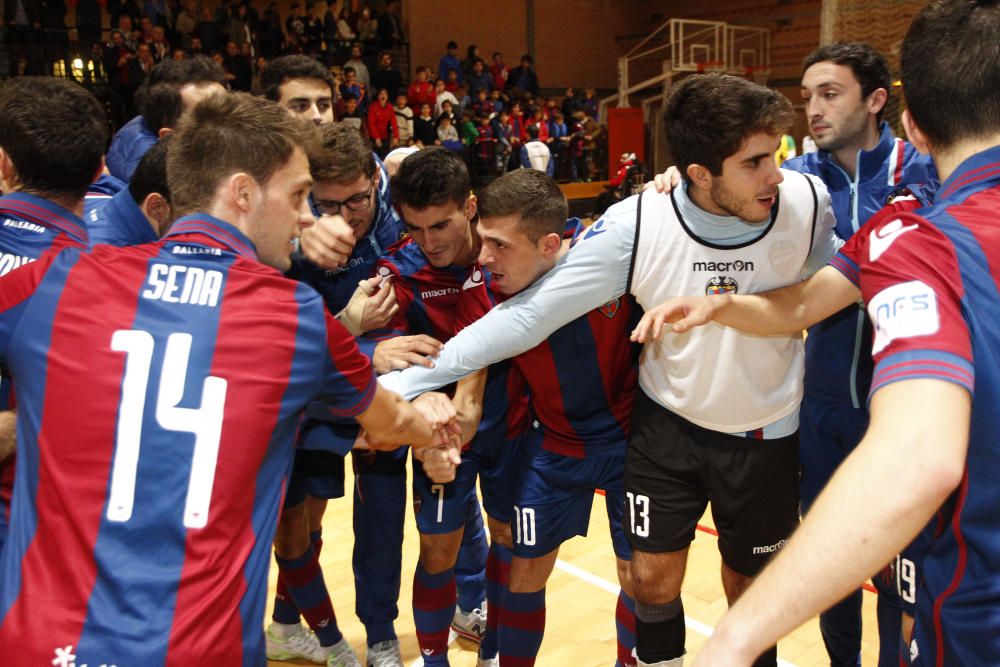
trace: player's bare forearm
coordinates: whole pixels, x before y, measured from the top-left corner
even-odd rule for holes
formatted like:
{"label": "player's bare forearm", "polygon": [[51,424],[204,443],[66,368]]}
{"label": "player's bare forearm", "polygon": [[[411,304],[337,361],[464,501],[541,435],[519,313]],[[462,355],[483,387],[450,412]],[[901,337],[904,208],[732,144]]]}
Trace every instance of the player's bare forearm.
{"label": "player's bare forearm", "polygon": [[357,421],[367,431],[369,444],[374,449],[390,449],[406,444],[411,444],[416,447],[440,444],[442,440],[435,426],[426,420],[417,409],[398,395],[379,386],[372,402],[368,409],[357,417]]}
{"label": "player's bare forearm", "polygon": [[14,454],[16,447],[16,411],[10,410],[0,412],[0,462],[2,462]]}
{"label": "player's bare forearm", "polygon": [[[873,396],[871,426],[861,443],[841,466],[809,512],[798,531],[719,624],[716,633],[697,658],[694,665],[749,665],[761,652],[804,622],[844,597],[885,565],[913,538],[960,483],[964,473],[971,400],[965,389],[945,381],[920,379],[887,385]],[[881,473],[892,469],[890,477]]]}
{"label": "player's bare forearm", "polygon": [[478,429],[482,417],[485,386],[488,373],[488,369],[482,369],[458,381],[452,401],[457,412],[457,420],[461,430],[461,437],[463,444],[471,441]]}

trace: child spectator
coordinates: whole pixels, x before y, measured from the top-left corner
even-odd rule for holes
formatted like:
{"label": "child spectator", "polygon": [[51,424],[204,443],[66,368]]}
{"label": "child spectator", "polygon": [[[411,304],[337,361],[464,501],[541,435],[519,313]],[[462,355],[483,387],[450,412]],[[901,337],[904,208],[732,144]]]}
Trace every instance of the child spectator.
{"label": "child spectator", "polygon": [[396,105],[394,109],[399,133],[399,141],[400,145],[407,146],[413,144],[414,126],[414,117],[413,112],[407,104],[407,96],[401,93],[396,96]]}
{"label": "child spectator", "polygon": [[488,94],[493,87],[493,82],[490,73],[486,70],[484,62],[478,57],[474,62],[472,70],[466,77],[466,84],[468,85],[470,96],[477,97],[480,90],[484,91]]}
{"label": "child spectator", "polygon": [[507,108],[506,102],[503,98],[502,90],[497,89],[493,89],[490,94],[490,100],[494,107],[494,111],[497,113]]}
{"label": "child spectator", "polygon": [[357,80],[354,68],[349,66],[343,68],[343,73],[344,79],[339,88],[339,92],[342,98],[346,98],[348,93],[352,94],[357,102],[357,105],[362,115],[364,114],[368,105],[367,90],[364,84]]}
{"label": "child spectator", "polygon": [[420,115],[414,119],[414,139],[416,143],[422,147],[432,146],[440,143],[438,140],[435,122],[431,112],[431,105],[425,102],[420,108]]}
{"label": "child spectator", "polygon": [[447,80],[449,70],[454,70],[456,73],[456,80],[461,81],[461,64],[456,54],[458,48],[457,43],[453,41],[449,41],[446,48],[446,54],[440,58],[438,69],[438,79]]}
{"label": "child spectator", "polygon": [[415,76],[415,80],[408,88],[407,95],[411,108],[418,111],[424,103],[429,104],[433,107],[436,102],[436,94],[433,85],[428,82],[430,70],[425,66],[420,66],[416,68]]}
{"label": "child spectator", "polygon": [[367,113],[367,123],[368,135],[373,145],[374,150],[379,157],[384,159],[390,150],[399,145],[399,131],[395,111],[388,101],[388,92],[382,88],[378,93],[375,103],[370,106]]}
{"label": "child spectator", "polygon": [[467,109],[463,112],[460,130],[460,134],[462,142],[466,147],[470,147],[474,145],[479,135],[474,121],[471,109]]}
{"label": "child spectator", "polygon": [[439,79],[434,83],[435,95],[435,102],[434,113],[435,117],[440,116],[442,109],[443,102],[450,101],[453,107],[453,108],[458,105],[458,100],[452,92],[446,90],[445,82]]}
{"label": "child spectator", "polygon": [[503,59],[503,55],[499,52],[492,53],[492,65],[488,68],[493,79],[493,89],[502,91],[505,90],[509,74],[509,70]]}
{"label": "child spectator", "polygon": [[488,92],[484,89],[479,89],[477,93],[477,100],[473,103],[472,108],[475,114],[480,115],[484,115],[491,118],[495,112],[495,108],[488,96]]}
{"label": "child spectator", "polygon": [[453,69],[449,69],[444,81],[446,90],[452,93],[457,93],[460,83],[459,72]]}
{"label": "child spectator", "polygon": [[357,97],[352,93],[348,92],[342,98],[343,107],[339,117],[339,121],[349,126],[354,127],[361,133],[364,134],[364,116],[360,111]]}
{"label": "child spectator", "polygon": [[459,141],[459,135],[456,129],[452,124],[452,119],[448,116],[443,114],[438,118],[437,135],[438,143],[452,150],[461,151],[463,143]]}

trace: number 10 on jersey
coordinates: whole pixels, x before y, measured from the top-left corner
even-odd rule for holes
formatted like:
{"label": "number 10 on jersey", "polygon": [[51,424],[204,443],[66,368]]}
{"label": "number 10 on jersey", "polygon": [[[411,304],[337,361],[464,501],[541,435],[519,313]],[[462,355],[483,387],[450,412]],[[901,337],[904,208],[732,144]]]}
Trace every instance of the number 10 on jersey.
{"label": "number 10 on jersey", "polygon": [[[221,435],[227,386],[226,379],[212,376],[204,378],[201,407],[197,408],[178,408],[183,396],[193,336],[186,333],[173,333],[168,338],[155,401],[157,423],[165,430],[195,434],[195,443],[182,524],[188,528],[204,528],[207,522]],[[147,390],[150,377],[155,341],[150,332],[139,330],[118,330],[113,335],[110,349],[127,354],[118,415],[118,422],[107,515],[108,521],[125,522],[132,517]]]}

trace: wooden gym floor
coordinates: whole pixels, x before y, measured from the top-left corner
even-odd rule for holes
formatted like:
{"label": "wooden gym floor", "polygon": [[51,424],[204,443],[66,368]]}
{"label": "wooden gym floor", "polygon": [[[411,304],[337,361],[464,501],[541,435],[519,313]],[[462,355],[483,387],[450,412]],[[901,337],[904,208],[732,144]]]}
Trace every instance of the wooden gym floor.
{"label": "wooden gym floor", "polygon": [[[588,538],[574,538],[563,545],[557,566],[547,585],[547,627],[537,666],[612,667],[616,652],[614,612],[618,589],[603,497],[595,495]],[[340,628],[364,664],[365,632],[354,613],[355,594],[351,566],[353,535],[351,527],[351,498],[353,479],[348,472],[347,498],[331,501],[324,518],[324,544],[321,560]],[[689,657],[695,655],[727,607],[719,577],[720,561],[710,515],[706,514],[691,549],[682,595],[687,619],[687,648]],[[419,654],[412,618],[411,603],[412,577],[419,549],[417,534],[408,502],[399,616],[396,625],[405,665],[409,667]],[[779,665],[816,666],[829,665],[816,620],[812,619],[779,644]],[[875,594],[864,593],[863,665],[877,664],[877,634],[875,622]],[[448,656],[453,667],[475,667],[477,644],[460,639],[452,644]],[[269,608],[274,592],[277,571],[272,562],[269,584]],[[306,662],[269,662],[271,666],[313,664]]]}

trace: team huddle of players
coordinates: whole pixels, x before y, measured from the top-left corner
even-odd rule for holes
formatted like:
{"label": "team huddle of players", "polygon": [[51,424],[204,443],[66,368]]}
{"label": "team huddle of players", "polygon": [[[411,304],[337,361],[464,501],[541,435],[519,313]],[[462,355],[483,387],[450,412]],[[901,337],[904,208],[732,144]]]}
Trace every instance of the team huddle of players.
{"label": "team huddle of players", "polygon": [[[447,665],[450,630],[480,641],[478,665],[535,665],[546,624],[545,587],[563,541],[586,532],[595,489],[604,490],[619,578],[616,665],[679,666],[686,650],[681,586],[695,526],[710,501],[719,537],[723,585],[731,608],[694,662],[703,665],[776,665],[776,641],[817,613],[832,664],[859,663],[861,581],[879,573],[880,664],[990,664],[1000,657],[997,520],[999,335],[989,319],[1000,305],[1000,85],[1000,5],[994,0],[934,0],[914,20],[901,49],[907,144],[880,121],[892,84],[884,58],[865,44],[820,47],[804,63],[802,89],[811,132],[821,151],[775,166],[772,153],[794,119],[790,102],[774,91],[728,75],[693,76],[673,88],[664,118],[676,172],[586,227],[569,218],[565,197],[544,172],[512,171],[472,195],[466,164],[447,150],[431,148],[379,162],[355,130],[329,123],[329,73],[297,58],[275,61],[266,99],[214,93],[211,77],[165,81],[177,111],[170,137],[145,147],[127,187],[101,175],[107,135],[102,110],[86,90],[56,79],[17,78],[0,90],[0,356],[0,466],[0,656],[12,665],[264,664],[267,659],[303,659],[334,666],[362,664],[339,630],[319,563],[324,504],[344,493],[344,459],[350,452],[354,470],[355,578],[370,667],[402,665],[396,633],[408,451],[414,453],[412,492],[420,545],[411,603],[423,665]],[[272,544],[279,574],[272,619],[261,627]]]}

